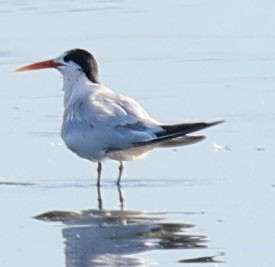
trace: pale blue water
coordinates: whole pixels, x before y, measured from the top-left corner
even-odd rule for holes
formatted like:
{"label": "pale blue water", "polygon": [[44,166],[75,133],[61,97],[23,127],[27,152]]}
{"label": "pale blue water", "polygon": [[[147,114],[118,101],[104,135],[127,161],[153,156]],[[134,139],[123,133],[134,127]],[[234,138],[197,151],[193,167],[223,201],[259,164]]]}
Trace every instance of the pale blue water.
{"label": "pale blue water", "polygon": [[[1,149],[0,190],[1,229],[0,234],[0,267],[23,266],[151,266],[274,266],[275,224],[274,206],[275,200],[275,182],[273,173],[275,118],[274,106],[275,94],[275,3],[271,1],[214,1],[71,1],[0,1],[0,99],[0,145]],[[206,141],[190,147],[154,151],[144,160],[127,164],[120,193],[114,184],[117,174],[117,164],[110,162],[104,164],[103,185],[101,191],[102,203],[98,201],[98,193],[95,185],[96,166],[78,158],[65,148],[59,135],[62,113],[62,82],[60,74],[52,70],[15,74],[13,70],[23,65],[57,56],[66,50],[79,46],[94,53],[100,64],[101,81],[112,89],[136,98],[158,121],[172,122],[226,119],[226,124],[204,131],[209,136]],[[124,199],[123,207],[119,198],[121,193]],[[40,214],[40,220],[34,219]]]}

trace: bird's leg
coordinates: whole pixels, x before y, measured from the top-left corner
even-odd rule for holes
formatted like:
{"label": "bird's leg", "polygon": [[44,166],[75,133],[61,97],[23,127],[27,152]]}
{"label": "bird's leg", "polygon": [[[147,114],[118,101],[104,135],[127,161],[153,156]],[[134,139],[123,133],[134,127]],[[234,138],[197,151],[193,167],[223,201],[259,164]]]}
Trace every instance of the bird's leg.
{"label": "bird's leg", "polygon": [[102,199],[100,187],[98,185],[97,189],[98,197],[98,209],[101,210],[103,209],[103,200]]}
{"label": "bird's leg", "polygon": [[121,210],[125,209],[124,208],[124,199],[122,191],[120,186],[117,187],[118,191],[120,204]]}
{"label": "bird's leg", "polygon": [[98,176],[97,177],[97,185],[99,188],[101,179],[102,167],[102,163],[100,160],[98,163],[97,172]]}
{"label": "bird's leg", "polygon": [[117,186],[120,186],[121,179],[123,171],[123,163],[124,162],[120,161],[119,169],[119,173],[117,181]]}

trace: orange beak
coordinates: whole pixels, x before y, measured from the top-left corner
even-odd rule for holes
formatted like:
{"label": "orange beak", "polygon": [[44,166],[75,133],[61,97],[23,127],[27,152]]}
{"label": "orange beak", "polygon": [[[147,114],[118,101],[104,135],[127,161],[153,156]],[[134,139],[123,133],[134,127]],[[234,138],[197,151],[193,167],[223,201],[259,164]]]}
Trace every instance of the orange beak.
{"label": "orange beak", "polygon": [[35,70],[49,68],[56,68],[62,66],[63,66],[63,64],[58,62],[56,62],[53,60],[45,60],[47,61],[43,61],[35,63],[25,66],[22,67],[15,70],[15,72],[20,72],[24,71]]}

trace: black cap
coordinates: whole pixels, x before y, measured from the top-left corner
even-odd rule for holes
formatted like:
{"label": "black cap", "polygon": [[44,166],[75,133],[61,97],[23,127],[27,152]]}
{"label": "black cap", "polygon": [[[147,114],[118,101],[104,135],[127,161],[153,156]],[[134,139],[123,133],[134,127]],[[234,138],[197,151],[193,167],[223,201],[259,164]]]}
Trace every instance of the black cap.
{"label": "black cap", "polygon": [[72,61],[79,65],[90,81],[94,83],[99,83],[98,76],[98,66],[96,61],[93,55],[87,51],[82,49],[73,49],[66,52],[66,56],[64,57],[64,61],[67,62]]}

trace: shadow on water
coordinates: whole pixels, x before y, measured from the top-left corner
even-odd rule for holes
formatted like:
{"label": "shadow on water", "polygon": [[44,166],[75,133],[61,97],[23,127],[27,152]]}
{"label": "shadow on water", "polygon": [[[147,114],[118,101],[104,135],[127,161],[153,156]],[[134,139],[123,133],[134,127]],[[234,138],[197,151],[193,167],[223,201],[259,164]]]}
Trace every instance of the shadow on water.
{"label": "shadow on water", "polygon": [[[152,264],[137,254],[148,251],[155,250],[184,249],[188,249],[207,248],[207,241],[206,236],[189,234],[186,232],[195,225],[190,224],[169,222],[165,221],[165,213],[147,213],[140,211],[124,210],[124,198],[120,187],[118,191],[121,209],[115,210],[109,210],[103,209],[103,200],[101,194],[100,188],[98,188],[98,208],[79,212],[63,211],[51,211],[35,216],[35,219],[51,222],[60,222],[65,225],[62,229],[62,235],[64,239],[66,263],[67,267],[116,266],[147,266]],[[179,262],[196,262],[196,259],[180,259]],[[214,257],[209,256],[205,262],[215,262]]]}

